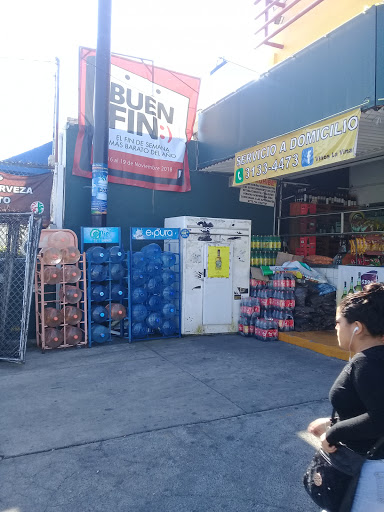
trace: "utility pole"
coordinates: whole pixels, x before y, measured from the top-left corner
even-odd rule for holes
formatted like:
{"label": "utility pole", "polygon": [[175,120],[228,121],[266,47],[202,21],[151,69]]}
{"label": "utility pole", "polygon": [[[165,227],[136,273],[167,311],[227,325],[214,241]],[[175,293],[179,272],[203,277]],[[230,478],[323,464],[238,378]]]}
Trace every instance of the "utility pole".
{"label": "utility pole", "polygon": [[91,208],[92,226],[97,227],[106,227],[108,186],[108,156],[109,134],[109,106],[111,49],[111,6],[112,0],[98,0],[98,30],[96,56],[95,85],[93,151],[92,178],[92,189]]}

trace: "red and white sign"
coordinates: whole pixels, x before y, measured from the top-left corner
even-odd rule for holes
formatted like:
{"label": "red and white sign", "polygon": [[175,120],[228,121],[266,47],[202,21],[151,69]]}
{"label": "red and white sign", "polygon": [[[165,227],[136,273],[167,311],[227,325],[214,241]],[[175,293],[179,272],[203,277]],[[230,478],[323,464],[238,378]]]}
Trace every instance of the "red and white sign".
{"label": "red and white sign", "polygon": [[[109,143],[108,165],[110,182],[143,187],[152,189],[184,192],[190,190],[189,170],[186,154],[186,144],[192,136],[200,83],[200,79],[131,60],[120,56],[111,55]],[[91,148],[93,128],[93,105],[96,50],[80,48],[80,69],[79,132],[76,144],[73,173],[82,176],[91,177]]]}

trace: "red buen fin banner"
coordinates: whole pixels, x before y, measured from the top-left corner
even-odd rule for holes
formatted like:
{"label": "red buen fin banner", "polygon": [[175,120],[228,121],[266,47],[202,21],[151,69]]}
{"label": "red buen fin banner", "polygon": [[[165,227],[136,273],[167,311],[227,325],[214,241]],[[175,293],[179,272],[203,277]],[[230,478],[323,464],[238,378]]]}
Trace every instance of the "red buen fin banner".
{"label": "red buen fin banner", "polygon": [[[160,190],[183,192],[191,190],[190,183],[188,161],[186,151],[186,143],[191,140],[196,113],[200,79],[149,65],[143,62],[137,62],[124,57],[112,54],[111,59],[109,130],[109,151],[108,156],[109,182]],[[73,168],[73,174],[91,178],[92,161],[93,111],[96,50],[80,48],[79,94],[79,131],[76,143]]]}

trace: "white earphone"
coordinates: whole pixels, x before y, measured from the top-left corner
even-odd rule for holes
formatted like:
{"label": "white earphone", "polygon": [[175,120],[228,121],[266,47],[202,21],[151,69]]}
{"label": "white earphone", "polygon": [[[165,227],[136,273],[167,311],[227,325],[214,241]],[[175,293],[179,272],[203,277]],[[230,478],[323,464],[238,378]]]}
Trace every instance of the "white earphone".
{"label": "white earphone", "polygon": [[360,329],[357,327],[355,327],[353,331],[353,335],[354,334]]}

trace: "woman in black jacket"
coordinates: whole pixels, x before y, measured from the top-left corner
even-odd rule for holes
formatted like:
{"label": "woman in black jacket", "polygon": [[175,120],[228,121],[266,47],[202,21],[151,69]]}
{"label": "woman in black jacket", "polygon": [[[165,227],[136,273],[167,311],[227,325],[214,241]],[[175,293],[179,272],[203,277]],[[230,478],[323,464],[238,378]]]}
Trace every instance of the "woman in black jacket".
{"label": "woman in black jacket", "polygon": [[[340,304],[337,311],[336,326],[339,346],[356,354],[344,368],[334,383],[329,394],[332,405],[336,412],[337,421],[331,426],[331,418],[319,418],[309,424],[308,431],[320,438],[322,448],[325,452],[332,453],[336,451],[339,442],[364,456],[378,439],[384,436],[384,285],[378,283],[369,285],[362,291],[347,296]],[[367,460],[363,465],[351,512],[384,512],[384,444],[375,454],[374,460]]]}

